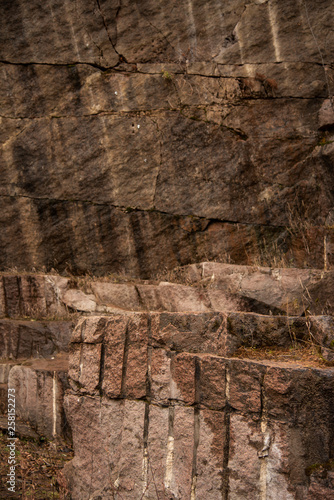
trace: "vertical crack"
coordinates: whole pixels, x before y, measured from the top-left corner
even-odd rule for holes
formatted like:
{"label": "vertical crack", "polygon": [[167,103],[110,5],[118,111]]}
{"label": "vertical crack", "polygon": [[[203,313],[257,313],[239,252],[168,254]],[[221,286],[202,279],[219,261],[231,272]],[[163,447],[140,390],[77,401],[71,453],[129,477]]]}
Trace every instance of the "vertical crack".
{"label": "vertical crack", "polygon": [[[191,500],[196,500],[196,494],[197,472],[197,452],[199,443],[200,431],[200,410],[198,407],[194,409],[194,441],[193,454],[192,471],[191,494]],[[195,369],[196,371],[196,364]]]}
{"label": "vertical crack", "polygon": [[6,289],[6,281],[4,276],[1,277],[3,291],[4,301],[4,313],[5,317],[9,317],[8,308],[8,301]]}
{"label": "vertical crack", "polygon": [[200,435],[200,412],[201,390],[201,370],[200,359],[197,357],[195,357],[195,372],[194,376],[195,394],[194,422],[194,440],[193,449],[192,472],[191,491],[191,495],[190,500],[196,500],[197,469],[197,452],[199,443]]}
{"label": "vertical crack", "polygon": [[197,357],[195,357],[195,402],[198,406],[199,405],[201,401],[201,383],[200,385],[201,379],[201,372],[200,359]]}
{"label": "vertical crack", "polygon": [[151,367],[152,359],[152,342],[151,321],[151,316],[149,313],[147,319],[148,335],[147,356],[147,363],[146,384],[146,397],[149,402],[150,402],[152,395],[151,387],[152,387]]}
{"label": "vertical crack", "polygon": [[101,347],[100,367],[99,376],[98,388],[100,393],[101,396],[102,394],[102,385],[104,376],[105,358],[105,347],[104,338]]}
{"label": "vertical crack", "polygon": [[[107,36],[112,47],[115,52],[119,55],[120,61],[122,61],[127,62],[125,58],[125,57],[118,53],[117,49],[116,51],[117,37],[116,38],[116,42],[114,43],[108,29],[108,26],[105,19],[101,9],[100,0],[96,0],[97,7],[101,17]],[[117,10],[115,18],[116,20],[121,8],[121,3],[120,3]]]}
{"label": "vertical crack", "polygon": [[57,435],[57,384],[58,380],[57,377],[57,373],[54,369],[53,373],[53,377],[52,396],[53,405],[52,414],[53,415],[52,422],[52,436],[54,439]]}
{"label": "vertical crack", "polygon": [[225,393],[226,401],[224,419],[224,451],[223,460],[222,483],[222,500],[228,500],[229,488],[229,472],[228,465],[229,461],[230,443],[230,420],[231,408],[229,404],[229,388],[230,378],[229,367],[226,363],[225,374]]}
{"label": "vertical crack", "polygon": [[17,280],[18,298],[18,311],[20,315],[25,315],[25,313],[23,305],[23,300],[22,285],[22,281],[21,277],[18,276],[16,279]]}
{"label": "vertical crack", "polygon": [[129,336],[128,325],[127,323],[125,334],[124,348],[123,357],[122,370],[121,391],[121,398],[125,398],[126,383],[127,363],[128,359],[129,343]]}
{"label": "vertical crack", "polygon": [[230,437],[230,412],[229,408],[226,408],[225,412],[224,425],[225,429],[224,448],[223,468],[222,481],[222,496],[223,500],[228,500],[229,486],[229,472],[228,465],[229,459]]}
{"label": "vertical crack", "polygon": [[166,463],[164,485],[166,490],[170,490],[172,485],[173,478],[174,458],[174,426],[175,410],[174,406],[169,406],[168,430],[168,437],[167,446]]}
{"label": "vertical crack", "polygon": [[81,341],[80,346],[80,353],[79,370],[79,376],[78,381],[80,385],[82,385],[81,382],[83,370],[83,344]]}
{"label": "vertical crack", "polygon": [[258,452],[258,456],[261,461],[260,468],[260,500],[266,500],[267,496],[268,457],[271,443],[271,438],[270,433],[268,429],[268,422],[267,407],[263,384],[265,374],[260,381],[260,403],[261,401],[260,419],[261,431],[263,439],[263,445],[262,449]]}
{"label": "vertical crack", "polygon": [[148,482],[149,470],[149,465],[148,442],[149,420],[149,415],[150,407],[148,402],[146,402],[145,405],[144,423],[143,436],[143,464],[142,468],[143,472],[143,494],[142,499],[148,487],[149,481]]}
{"label": "vertical crack", "polygon": [[[137,285],[135,284],[134,283],[134,287],[138,297],[138,301],[140,306],[143,311],[147,310],[147,308],[143,300],[139,289]],[[149,327],[148,325],[149,331],[150,334],[150,319],[151,321],[150,315],[148,319]],[[150,341],[150,338],[149,339]]]}

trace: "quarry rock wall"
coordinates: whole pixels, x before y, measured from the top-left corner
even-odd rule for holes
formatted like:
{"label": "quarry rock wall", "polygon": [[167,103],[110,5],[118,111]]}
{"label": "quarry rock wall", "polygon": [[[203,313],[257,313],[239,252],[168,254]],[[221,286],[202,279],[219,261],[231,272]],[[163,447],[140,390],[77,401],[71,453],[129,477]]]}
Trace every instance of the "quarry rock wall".
{"label": "quarry rock wall", "polygon": [[224,357],[226,331],[219,315],[170,313],[131,313],[109,317],[92,317],[80,321],[72,336],[69,375],[71,388],[65,399],[65,408],[72,430],[76,456],[64,469],[74,499],[89,498],[236,499],[324,499],[333,497],[333,472],[325,473],[320,481],[310,477],[320,464],[331,461],[333,445],[333,369],[313,369],[286,362],[254,361]]}
{"label": "quarry rock wall", "polygon": [[332,260],[334,212],[333,203],[333,136],[334,116],[331,98],[333,91],[333,6],[331,0],[268,1],[252,0],[167,2],[151,0],[68,1],[54,0],[45,4],[17,0],[1,2],[0,66],[1,137],[0,222],[0,267],[41,268],[101,273],[114,272],[148,278],[162,269],[204,260],[220,259],[240,264],[277,264],[282,257],[289,265],[322,267]]}
{"label": "quarry rock wall", "polygon": [[145,499],[214,500],[249,499],[270,500],[332,500],[334,490],[334,430],[333,419],[334,397],[334,337],[332,272],[313,269],[275,269],[204,262],[177,269],[169,275],[174,281],[133,280],[129,282],[114,282],[105,278],[67,278],[57,275],[3,273],[0,283],[0,429],[7,429],[7,390],[15,391],[17,436],[38,440],[46,438],[54,443],[66,441],[66,449],[74,450],[74,458],[63,468],[61,484],[73,500]]}
{"label": "quarry rock wall", "polygon": [[5,0],[0,3],[0,409],[5,413],[8,386],[16,390],[18,430],[28,423],[33,436],[73,441],[74,459],[65,466],[63,478],[73,499],[117,499],[330,500],[334,498],[333,278],[334,250],[334,13],[332,0],[169,0],[49,0]]}

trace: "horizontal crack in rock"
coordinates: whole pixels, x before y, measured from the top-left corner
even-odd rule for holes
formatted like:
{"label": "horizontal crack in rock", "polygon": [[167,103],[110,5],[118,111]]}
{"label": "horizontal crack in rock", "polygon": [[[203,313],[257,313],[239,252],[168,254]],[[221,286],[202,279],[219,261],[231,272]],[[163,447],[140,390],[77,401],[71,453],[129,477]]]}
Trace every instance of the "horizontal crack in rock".
{"label": "horizontal crack in rock", "polygon": [[[129,212],[127,207],[107,202],[98,202],[91,200],[70,199],[66,199],[43,197],[37,197],[26,195],[22,195],[0,194],[0,198],[24,198],[36,201],[50,201],[56,203],[78,203],[102,206],[108,206],[126,213],[138,212],[147,213],[153,213],[178,218],[194,217],[199,220],[206,221],[208,222],[204,230],[198,230],[198,232],[206,231],[209,226],[214,223],[236,224],[240,224],[248,226],[266,227],[283,228],[287,227],[284,225],[267,224],[242,221],[235,221],[226,219],[212,218],[208,218],[192,214],[176,214],[162,211],[154,208],[146,209],[134,208]],[[185,228],[184,231],[189,232]]]}

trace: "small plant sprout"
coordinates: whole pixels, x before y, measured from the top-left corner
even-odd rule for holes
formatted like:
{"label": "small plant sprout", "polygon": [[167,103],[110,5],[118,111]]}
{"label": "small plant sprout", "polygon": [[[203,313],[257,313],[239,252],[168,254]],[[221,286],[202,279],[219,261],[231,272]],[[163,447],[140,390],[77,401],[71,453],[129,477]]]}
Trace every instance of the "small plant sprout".
{"label": "small plant sprout", "polygon": [[171,81],[173,77],[168,71],[164,70],[162,70],[162,78],[166,80]]}

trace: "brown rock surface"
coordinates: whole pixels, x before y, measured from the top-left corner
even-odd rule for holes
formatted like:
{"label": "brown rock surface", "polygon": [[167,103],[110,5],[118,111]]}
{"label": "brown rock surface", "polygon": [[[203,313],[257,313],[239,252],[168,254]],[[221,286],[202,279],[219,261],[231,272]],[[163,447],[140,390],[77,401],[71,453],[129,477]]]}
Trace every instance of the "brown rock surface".
{"label": "brown rock surface", "polygon": [[[65,469],[72,500],[117,498],[206,499],[328,500],[333,497],[333,367],[333,283],[334,245],[333,144],[334,40],[332,0],[249,0],[168,2],[161,0],[46,2],[15,0],[0,4],[0,271],[0,358],[0,406],[5,409],[7,385],[16,388],[18,417],[25,417],[36,430],[52,439],[68,430],[66,417],[72,427],[75,458]],[[241,351],[289,347],[312,341],[328,363],[262,361],[229,357]],[[66,350],[72,319],[82,314],[70,341],[69,383],[66,360],[53,355]],[[117,282],[75,277],[111,274]],[[73,277],[56,276],[52,269],[62,272]],[[49,272],[19,274],[16,270]],[[168,275],[176,266],[189,266]],[[21,357],[47,357],[22,361]],[[66,416],[62,407],[65,389]]]}
{"label": "brown rock surface", "polygon": [[41,322],[28,320],[24,321],[4,319],[0,321],[0,359],[13,359],[35,357],[49,357],[60,352],[68,351],[68,347],[72,332],[73,323],[69,321],[57,321]]}
{"label": "brown rock surface", "polygon": [[151,277],[162,269],[213,258],[229,259],[237,263],[284,259],[297,265],[319,267],[324,263],[323,240],[327,238],[328,261],[332,261],[333,162],[331,101],[333,90],[331,0],[312,5],[286,0],[282,2],[234,0],[221,6],[214,0],[168,5],[161,0],[127,1],[121,4],[81,0],[72,5],[56,1],[44,8],[35,0],[26,5],[20,0],[1,5],[1,153],[0,209],[2,226],[0,268],[12,267],[57,269],[96,273],[125,272],[138,277]]}
{"label": "brown rock surface", "polygon": [[255,266],[244,266],[211,262],[204,262],[178,268],[169,274],[170,280],[205,287],[211,302],[212,306],[218,305],[225,293],[229,297],[235,298],[235,307],[230,309],[246,310],[266,314],[300,315],[306,311],[310,314],[331,314],[333,309],[332,301],[333,293],[333,271],[327,271],[319,269],[274,268]]}
{"label": "brown rock surface", "polygon": [[73,312],[96,313],[120,313],[124,311],[140,311],[207,312],[214,311],[227,313],[235,311],[245,311],[263,314],[278,314],[289,316],[311,314],[331,314],[333,310],[333,272],[316,269],[272,268],[257,266],[243,266],[210,262],[181,267],[166,274],[169,281],[155,280],[130,280],[125,277],[71,279],[55,275],[29,274],[3,274],[0,284],[0,310],[3,317],[16,318],[27,317],[53,319],[68,318]]}

